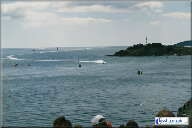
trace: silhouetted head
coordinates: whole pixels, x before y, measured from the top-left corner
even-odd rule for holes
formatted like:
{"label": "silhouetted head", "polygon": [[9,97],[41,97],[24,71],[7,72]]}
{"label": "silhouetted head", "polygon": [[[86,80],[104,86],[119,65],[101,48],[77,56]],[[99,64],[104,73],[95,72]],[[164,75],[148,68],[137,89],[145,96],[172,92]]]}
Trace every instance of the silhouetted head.
{"label": "silhouetted head", "polygon": [[120,125],[119,128],[126,128],[128,127],[124,125]]}
{"label": "silhouetted head", "polygon": [[138,124],[133,120],[129,120],[126,126],[128,127],[126,128],[139,128]]}
{"label": "silhouetted head", "polygon": [[80,125],[76,125],[72,128],[84,128]]}
{"label": "silhouetted head", "polygon": [[106,120],[102,115],[97,115],[93,117],[91,121],[93,127],[96,128],[111,128],[112,126],[111,122],[107,121]]}
{"label": "silhouetted head", "polygon": [[[164,109],[160,111],[156,114],[156,117],[175,117],[175,115],[170,111],[166,109]],[[152,128],[177,128],[177,126],[168,126],[165,125],[161,126],[155,126]]]}
{"label": "silhouetted head", "polygon": [[175,116],[171,111],[164,109],[160,111],[159,111],[156,116],[157,117],[175,117]]}
{"label": "silhouetted head", "polygon": [[72,128],[72,125],[70,121],[65,119],[65,118],[66,117],[62,116],[60,117],[59,117],[54,121],[53,126],[55,128]]}

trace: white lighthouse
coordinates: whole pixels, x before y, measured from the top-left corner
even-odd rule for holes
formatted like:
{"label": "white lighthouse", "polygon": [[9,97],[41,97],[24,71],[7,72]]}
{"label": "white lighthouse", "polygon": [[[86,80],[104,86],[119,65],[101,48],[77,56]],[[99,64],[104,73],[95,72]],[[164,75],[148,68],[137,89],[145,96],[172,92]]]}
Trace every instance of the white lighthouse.
{"label": "white lighthouse", "polygon": [[146,37],[145,41],[146,39],[146,45],[147,43],[147,35]]}

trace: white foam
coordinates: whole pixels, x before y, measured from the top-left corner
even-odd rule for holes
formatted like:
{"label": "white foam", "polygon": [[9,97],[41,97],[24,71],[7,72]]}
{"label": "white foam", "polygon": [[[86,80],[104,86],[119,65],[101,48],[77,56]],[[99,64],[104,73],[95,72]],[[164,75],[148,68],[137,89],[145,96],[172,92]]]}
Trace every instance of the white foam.
{"label": "white foam", "polygon": [[54,59],[56,60],[53,59],[46,59],[44,60],[37,60],[35,61],[44,62],[56,62],[69,61],[73,61],[71,59],[59,60]]}
{"label": "white foam", "polygon": [[65,60],[37,60],[35,61],[46,62],[54,62],[63,61]]}
{"label": "white foam", "polygon": [[53,53],[58,51],[41,51],[38,53],[42,53],[40,54],[45,53]]}
{"label": "white foam", "polygon": [[87,50],[91,50],[93,48],[84,48]]}
{"label": "white foam", "polygon": [[103,60],[97,60],[93,62],[100,64],[105,64],[107,62]]}
{"label": "white foam", "polygon": [[22,60],[24,59],[19,59],[15,57],[13,56],[15,55],[10,55],[6,57],[11,60]]}
{"label": "white foam", "polygon": [[108,63],[106,61],[102,60],[95,60],[91,61],[79,61],[82,63],[92,63],[103,64]]}

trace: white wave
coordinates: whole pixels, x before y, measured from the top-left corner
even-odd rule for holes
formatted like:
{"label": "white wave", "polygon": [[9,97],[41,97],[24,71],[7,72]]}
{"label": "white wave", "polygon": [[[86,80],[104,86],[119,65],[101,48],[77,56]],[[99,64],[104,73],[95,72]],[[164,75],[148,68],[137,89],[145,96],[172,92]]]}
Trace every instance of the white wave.
{"label": "white wave", "polygon": [[49,53],[58,52],[56,51],[41,51],[38,53],[42,53],[40,54],[45,53]]}
{"label": "white wave", "polygon": [[82,63],[92,63],[103,64],[108,63],[106,61],[102,60],[95,60],[91,61],[79,61]]}
{"label": "white wave", "polygon": [[87,50],[91,50],[93,48],[84,48]]}
{"label": "white wave", "polygon": [[44,62],[57,62],[68,61],[72,61],[74,60],[68,59],[62,60],[58,60],[54,59],[56,60],[52,59],[47,59],[43,60],[37,60],[35,61]]}
{"label": "white wave", "polygon": [[106,61],[102,60],[97,60],[93,62],[97,63],[102,64],[108,63]]}
{"label": "white wave", "polygon": [[19,59],[14,56],[14,55],[10,55],[6,57],[11,60],[25,60],[23,59]]}

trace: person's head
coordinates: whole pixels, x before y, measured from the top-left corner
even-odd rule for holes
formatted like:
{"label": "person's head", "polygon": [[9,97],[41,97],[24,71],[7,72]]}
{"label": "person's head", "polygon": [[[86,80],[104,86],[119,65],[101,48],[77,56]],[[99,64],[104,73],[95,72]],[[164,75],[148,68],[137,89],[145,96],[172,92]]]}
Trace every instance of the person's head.
{"label": "person's head", "polygon": [[72,128],[84,128],[80,125],[76,125]]}
{"label": "person's head", "polygon": [[126,125],[127,127],[128,128],[139,128],[138,124],[133,120],[129,120]]}
{"label": "person's head", "polygon": [[175,117],[175,116],[171,111],[164,109],[160,111],[156,114],[156,117]]}
{"label": "person's head", "polygon": [[[164,109],[160,111],[156,114],[156,117],[175,117],[175,115],[170,111],[166,109]],[[178,128],[175,126],[169,126],[163,125],[165,126],[155,126],[152,128]]]}
{"label": "person's head", "polygon": [[105,117],[101,115],[97,115],[93,117],[91,121],[92,126],[96,128],[105,128],[103,127],[107,128],[111,128],[112,126],[111,122],[106,121]]}
{"label": "person's head", "polygon": [[56,128],[72,128],[72,125],[70,121],[65,119],[65,117],[63,116],[59,117],[53,122],[53,127]]}
{"label": "person's head", "polygon": [[126,128],[128,127],[123,124],[118,127],[119,128]]}

